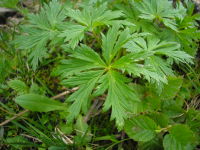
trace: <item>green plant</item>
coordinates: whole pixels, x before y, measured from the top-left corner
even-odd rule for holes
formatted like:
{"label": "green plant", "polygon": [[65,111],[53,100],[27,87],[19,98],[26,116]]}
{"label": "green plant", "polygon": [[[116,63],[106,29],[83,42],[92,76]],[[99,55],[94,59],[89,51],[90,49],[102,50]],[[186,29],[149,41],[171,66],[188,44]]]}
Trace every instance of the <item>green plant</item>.
{"label": "green plant", "polygon": [[[55,1],[52,1],[49,5],[45,4],[43,8],[41,10],[39,14],[28,14],[29,22],[31,22],[27,25],[23,25],[22,30],[28,35],[24,36],[19,36],[15,42],[19,49],[25,49],[30,50],[28,58],[29,59],[34,70],[36,70],[37,66],[38,66],[39,62],[41,62],[44,57],[48,57],[47,48],[48,47],[52,47],[56,44],[58,44],[63,41],[58,36],[62,30],[65,26],[66,25],[62,22],[65,18],[65,10],[61,4]],[[48,42],[51,41],[50,43]]]}
{"label": "green plant", "polygon": [[[142,150],[153,150],[157,149],[174,150],[193,150],[199,143],[200,133],[198,125],[200,123],[198,97],[199,76],[195,73],[198,69],[195,57],[198,47],[199,33],[198,26],[199,14],[194,14],[194,6],[191,1],[177,2],[173,5],[169,0],[136,0],[132,1],[120,0],[115,2],[102,0],[96,1],[91,0],[68,4],[53,0],[47,4],[43,2],[43,6],[38,14],[28,14],[27,19],[16,34],[14,42],[3,44],[1,54],[8,57],[0,58],[0,80],[6,88],[2,88],[2,93],[10,88],[15,91],[10,94],[6,93],[3,97],[16,99],[13,107],[17,104],[28,110],[35,120],[39,119],[42,126],[28,116],[21,122],[14,122],[22,132],[27,132],[41,141],[42,145],[35,143],[35,147],[54,149],[62,149],[74,147],[78,149],[90,149],[94,143],[100,144],[104,141],[102,149],[135,147]],[[21,140],[22,144],[29,142],[20,136],[15,139],[9,138],[5,143]],[[17,70],[8,60],[17,54]],[[3,111],[12,112],[3,103]],[[63,90],[68,90],[58,95],[61,101],[57,100],[58,96],[52,97]],[[14,47],[16,52],[9,49],[7,45]],[[43,129],[49,121],[48,130]],[[51,132],[55,129],[56,133],[52,136]],[[97,120],[98,116],[106,120]],[[131,142],[131,147],[126,143]],[[33,112],[39,112],[37,116]],[[13,72],[9,71],[11,66]],[[137,144],[131,141],[132,138]],[[117,131],[113,126],[117,126]],[[129,137],[126,139],[125,133]]]}
{"label": "green plant", "polygon": [[[141,104],[139,99],[129,84],[131,82],[131,78],[127,78],[126,75],[137,76],[142,76],[151,82],[155,82],[159,85],[162,83],[167,83],[166,75],[173,74],[169,64],[159,57],[164,55],[174,59],[174,61],[181,62],[191,62],[191,57],[184,52],[178,50],[179,44],[167,42],[162,42],[158,39],[154,37],[144,38],[135,38],[131,39],[128,28],[123,31],[119,31],[119,27],[115,26],[109,30],[106,36],[103,35],[102,42],[102,57],[89,47],[83,45],[72,52],[70,56],[73,59],[63,60],[63,64],[57,71],[61,73],[63,77],[68,79],[62,81],[62,84],[68,87],[78,86],[80,89],[69,97],[66,101],[74,101],[74,102],[69,109],[70,114],[70,118],[74,119],[82,109],[86,114],[87,110],[88,102],[91,94],[93,99],[96,96],[100,96],[107,93],[106,100],[104,104],[104,110],[112,109],[111,119],[116,119],[116,123],[120,129],[124,124],[124,120],[129,116],[127,115],[133,113],[137,106]],[[122,48],[127,46],[128,50]],[[157,65],[158,61],[160,65]]]}

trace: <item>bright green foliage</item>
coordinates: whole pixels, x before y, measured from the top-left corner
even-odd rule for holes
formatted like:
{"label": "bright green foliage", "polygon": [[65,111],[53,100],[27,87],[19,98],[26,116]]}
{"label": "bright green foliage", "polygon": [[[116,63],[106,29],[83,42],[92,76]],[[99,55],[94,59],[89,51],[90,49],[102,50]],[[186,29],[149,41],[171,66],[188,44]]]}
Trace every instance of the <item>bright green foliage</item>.
{"label": "bright green foliage", "polygon": [[68,9],[67,15],[75,21],[78,23],[70,24],[66,28],[60,36],[65,38],[65,41],[69,41],[69,45],[73,48],[75,48],[79,42],[80,41],[84,38],[84,34],[87,32],[91,32],[91,33],[95,34],[95,28],[105,25],[122,24],[128,24],[132,25],[132,24],[125,21],[119,20],[117,20],[118,18],[123,16],[123,13],[120,11],[111,11],[107,9],[107,3],[105,3],[98,7],[90,6],[88,6],[84,7],[82,11],[78,10],[70,9]]}
{"label": "bright green foliage", "polygon": [[180,43],[181,43],[181,48],[188,53],[193,56],[196,54],[197,49],[198,45],[197,43],[200,36],[200,33],[198,29],[198,24],[197,22],[200,18],[199,14],[194,14],[195,6],[191,1],[188,1],[184,3],[187,5],[187,9],[185,9],[185,12],[187,13],[181,13],[183,14],[183,18],[179,19],[178,18],[176,22],[178,29],[177,27],[177,31],[173,32],[172,32],[169,30],[165,30],[163,33],[164,38],[171,39]]}
{"label": "bright green foliage", "polygon": [[130,3],[131,6],[120,5],[118,6],[123,12],[126,16],[130,22],[132,22],[136,25],[135,30],[139,32],[142,31],[151,33],[161,37],[163,39],[171,41],[180,43],[181,49],[182,49],[193,56],[195,55],[197,50],[198,44],[197,44],[200,34],[199,35],[198,25],[197,21],[199,20],[199,14],[193,14],[195,7],[194,3],[189,0],[184,2],[184,4],[177,2],[176,4],[176,8],[173,8],[171,1],[167,0],[136,0]]}
{"label": "bright green foliage", "polygon": [[177,29],[175,19],[180,17],[181,19],[184,14],[185,9],[181,7],[182,8],[175,9],[173,8],[172,3],[172,2],[165,0],[143,0],[143,2],[137,2],[133,3],[133,4],[137,10],[141,12],[141,14],[139,16],[140,18],[150,20],[158,23],[162,23],[166,26],[176,31]]}
{"label": "bright green foliage", "polygon": [[61,103],[57,101],[51,99],[47,97],[35,94],[26,94],[24,95],[18,96],[15,100],[16,103],[23,107],[32,111],[45,112],[57,110],[63,110],[67,108]]}
{"label": "bright green foliage", "polygon": [[[142,57],[148,56],[150,57],[142,58],[146,60],[145,61],[144,67],[146,70],[134,68],[130,66],[129,70],[127,67],[127,72],[128,71],[133,72],[136,74],[138,70],[138,74],[143,74],[149,81],[152,77],[152,79],[157,81],[166,82],[166,76],[171,75],[173,75],[173,71],[172,71],[170,66],[167,62],[167,61],[161,59],[157,56],[166,56],[173,59],[177,62],[185,62],[192,63],[192,57],[187,54],[184,52],[179,50],[180,46],[176,43],[172,42],[160,41],[158,38],[150,36],[145,39],[143,38],[137,38],[129,41],[125,46],[129,52],[141,53]],[[125,58],[121,57],[127,64],[127,58],[128,57],[124,56]],[[125,69],[126,67],[127,66],[121,66],[121,68]],[[117,64],[121,65],[123,64],[121,61]],[[140,60],[135,60],[138,61]]]}
{"label": "bright green foliage", "polygon": [[[34,71],[45,56],[46,58],[48,53],[47,54],[48,48],[47,50],[48,45],[49,45],[53,46],[55,43],[59,43],[60,39],[61,40],[58,36],[64,25],[63,21],[65,18],[65,10],[60,3],[57,2],[57,0],[53,0],[49,5],[45,4],[43,8],[41,10],[39,14],[28,14],[29,24],[27,25],[22,26],[22,28],[23,32],[27,35],[22,35],[18,37],[17,38],[15,42],[18,46],[18,48],[23,49],[30,49],[29,61],[30,60],[31,62],[31,66],[33,67]],[[47,42],[52,41],[51,44]]]}
{"label": "bright green foliage", "polygon": [[[109,30],[107,36],[103,36],[102,47],[103,55],[105,63],[101,58],[96,52],[87,46],[83,45],[77,49],[70,55],[72,59],[58,68],[58,72],[62,73],[64,78],[68,78],[62,81],[63,84],[67,86],[80,86],[80,89],[69,97],[67,101],[74,101],[70,108],[70,118],[73,119],[77,116],[82,108],[83,112],[87,111],[88,102],[89,98],[92,94],[93,89],[97,89],[95,92],[96,94],[101,95],[108,89],[108,95],[106,101],[104,105],[104,110],[109,110],[107,109],[112,108],[112,113],[111,118],[116,120],[118,126],[122,127],[124,123],[124,120],[127,116],[126,111],[130,109],[129,106],[131,101],[138,101],[138,99],[131,88],[126,83],[131,82],[127,78],[123,76],[118,72],[112,69],[111,62],[123,45],[128,40],[128,36],[124,36],[124,34],[130,34],[126,30],[122,32],[118,31],[118,27],[114,26],[113,28]],[[61,68],[69,70],[67,72],[63,72]],[[84,64],[89,64],[84,67],[80,67]],[[107,40],[112,38],[113,42]],[[69,76],[73,73],[76,76]],[[111,33],[118,33],[119,34],[113,34]],[[78,65],[77,62],[81,62]],[[127,37],[127,39],[122,38]]]}
{"label": "bright green foliage", "polygon": [[[199,66],[195,55],[199,46],[199,14],[194,13],[194,5],[190,0],[173,2],[168,0],[95,0],[74,1],[56,0],[42,0],[33,2],[37,4],[41,4],[39,12],[34,14],[28,14],[23,13],[24,19],[19,26],[10,27],[6,25],[5,32],[1,30],[0,39],[0,101],[0,108],[3,113],[3,119],[11,118],[13,114],[19,112],[23,108],[30,110],[28,115],[13,121],[4,128],[0,128],[0,137],[7,138],[2,142],[7,144],[19,149],[27,148],[56,150],[61,149],[111,149],[166,150],[193,150],[200,143],[199,90],[200,85],[199,78]],[[23,2],[12,1],[17,9]],[[20,144],[11,144],[12,140],[17,142],[21,139],[21,146],[15,147]],[[19,133],[20,137],[10,139]],[[25,145],[25,143],[33,143],[33,145]],[[50,98],[56,95],[56,100]],[[36,112],[50,112],[36,114]],[[29,139],[25,141],[24,136]],[[3,129],[8,130],[4,133]]]}
{"label": "bright green foliage", "polygon": [[[126,71],[130,74],[134,75],[139,76],[143,75],[146,79],[150,81],[152,79],[159,84],[161,82],[166,83],[168,82],[164,73],[169,70],[172,72],[168,67],[168,64],[162,60],[160,56],[165,55],[172,58],[176,61],[187,62],[191,62],[191,57],[184,52],[178,50],[179,46],[175,43],[160,42],[160,40],[153,38],[152,42],[148,42],[149,45],[146,45],[145,39],[142,38],[132,39],[128,29],[121,31],[119,30],[119,26],[113,26],[107,33],[107,35],[102,35],[102,57],[92,49],[84,45],[83,45],[77,49],[70,55],[71,59],[63,61],[63,65],[59,66],[56,72],[60,73],[64,79],[62,82],[63,85],[72,87],[75,86],[79,86],[80,88],[77,92],[73,93],[67,100],[69,102],[74,101],[69,110],[70,113],[69,118],[71,120],[78,116],[78,115],[82,109],[83,112],[87,112],[88,103],[91,95],[92,95],[93,89],[98,89],[94,92],[99,96],[103,94],[108,90],[108,94],[104,106],[104,110],[106,111],[111,108],[112,110],[111,119],[116,119],[116,123],[120,129],[124,125],[124,121],[128,116],[127,112],[130,112],[135,109],[137,103],[140,101],[133,90],[128,84],[131,80],[125,77],[124,73],[122,72]],[[158,64],[163,68],[157,68],[157,62],[153,62],[155,63],[147,66],[145,61],[143,65],[139,61],[150,60],[155,57],[164,65]],[[127,53],[127,54],[121,57],[115,57],[122,52],[122,47],[127,47]],[[133,46],[133,50],[131,51],[130,41],[134,45],[133,41],[138,41],[137,45],[142,45],[138,49]],[[176,56],[172,55],[173,51],[175,53],[179,53],[182,55]],[[130,44],[127,46],[127,42]]]}
{"label": "bright green foliage", "polygon": [[134,39],[131,41],[127,43],[126,48],[131,52],[140,52],[145,51],[143,52],[148,52],[159,55],[164,55],[173,59],[178,62],[185,62],[192,63],[192,57],[186,53],[182,51],[180,51],[180,46],[178,43],[174,42],[170,42],[162,41],[156,37],[149,36],[147,39],[142,38],[138,38]]}

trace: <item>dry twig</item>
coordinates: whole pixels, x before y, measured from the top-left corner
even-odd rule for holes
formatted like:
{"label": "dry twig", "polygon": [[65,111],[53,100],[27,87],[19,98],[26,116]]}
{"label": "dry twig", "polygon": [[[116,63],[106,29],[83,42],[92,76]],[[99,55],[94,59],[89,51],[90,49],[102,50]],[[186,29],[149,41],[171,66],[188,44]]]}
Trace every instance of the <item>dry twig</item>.
{"label": "dry twig", "polygon": [[32,136],[25,134],[21,134],[21,135],[30,139],[32,139],[39,142],[43,142],[41,140]]}

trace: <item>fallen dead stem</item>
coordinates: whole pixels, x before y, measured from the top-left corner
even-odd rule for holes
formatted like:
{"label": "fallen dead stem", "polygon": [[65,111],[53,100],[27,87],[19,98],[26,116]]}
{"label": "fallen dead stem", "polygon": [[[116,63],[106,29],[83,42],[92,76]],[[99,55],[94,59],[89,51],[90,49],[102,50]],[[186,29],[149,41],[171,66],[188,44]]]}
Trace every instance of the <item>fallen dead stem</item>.
{"label": "fallen dead stem", "polygon": [[[6,120],[1,123],[0,122],[0,126],[4,126],[5,125],[13,120],[14,120],[19,117],[23,115],[28,112],[30,111],[26,109],[27,110],[22,110],[24,111],[17,113],[19,114],[16,114],[12,117]],[[76,92],[74,91],[78,90],[78,87],[76,87],[70,90],[66,91],[65,91],[55,96],[51,97],[53,99],[57,99],[71,93]]]}
{"label": "fallen dead stem", "polygon": [[25,134],[20,134],[23,136],[36,141],[41,142],[43,142],[41,140],[32,136]]}
{"label": "fallen dead stem", "polygon": [[94,100],[94,101],[88,112],[84,118],[84,122],[86,122],[87,123],[93,115],[94,117],[96,113],[95,112],[100,110],[98,110],[103,104],[103,102],[104,98],[102,97],[103,98],[99,97],[101,98]]}

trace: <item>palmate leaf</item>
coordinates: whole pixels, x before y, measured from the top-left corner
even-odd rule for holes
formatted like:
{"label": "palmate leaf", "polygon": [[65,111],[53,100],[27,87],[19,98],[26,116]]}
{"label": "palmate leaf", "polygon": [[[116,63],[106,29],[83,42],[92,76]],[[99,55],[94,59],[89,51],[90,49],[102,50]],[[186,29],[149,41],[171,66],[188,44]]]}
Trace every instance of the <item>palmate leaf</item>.
{"label": "palmate leaf", "polygon": [[65,41],[69,41],[69,45],[73,48],[75,48],[77,45],[84,37],[85,32],[89,31],[93,32],[96,27],[106,25],[121,24],[126,24],[132,25],[131,23],[124,21],[118,20],[116,19],[124,15],[123,14],[121,11],[113,11],[107,10],[107,3],[105,3],[97,7],[95,7],[91,5],[87,6],[84,7],[82,11],[78,10],[71,9],[69,8],[67,13],[67,17],[68,16],[77,22],[77,24],[71,24],[65,27],[67,28],[59,35],[64,38],[65,38]]}
{"label": "palmate leaf", "polygon": [[78,10],[69,9],[67,15],[72,18],[79,23],[85,26],[86,26],[91,29],[96,27],[99,26],[104,25],[108,25],[116,19],[122,16],[123,16],[123,14],[122,12],[118,10],[119,11],[111,11],[107,9],[107,3],[105,3],[99,6],[100,7],[95,7],[91,5],[84,7],[82,11]]}
{"label": "palmate leaf", "polygon": [[[172,73],[173,74],[170,68],[169,69],[167,64],[167,67],[165,63],[161,64],[154,63],[156,64],[154,65],[138,64],[138,61],[142,61],[144,60],[151,59],[153,54],[150,52],[140,52],[138,53],[131,53],[122,57],[115,62],[113,64],[113,68],[119,69],[123,71],[123,72],[126,71],[131,75],[137,76],[141,77],[143,74],[143,77],[149,81],[149,82],[153,80],[153,81],[167,83],[166,77],[162,70],[159,68],[164,67],[165,70],[163,71],[170,71],[166,74]],[[155,65],[159,66],[157,67],[157,69]],[[157,58],[160,59],[162,58]]]}
{"label": "palmate leaf", "polygon": [[125,46],[125,49],[126,47],[128,51],[133,52],[147,51],[151,51],[153,52],[161,50],[166,51],[164,50],[171,51],[179,50],[180,46],[178,43],[174,42],[161,41],[160,39],[154,36],[149,36],[145,38],[140,37],[132,40],[128,42]]}
{"label": "palmate leaf", "polygon": [[[133,1],[129,1],[130,5],[121,4],[117,5],[117,8],[123,11],[123,13],[124,13],[127,20],[134,23],[136,25],[133,27],[134,31],[141,32],[154,33],[152,34],[159,35],[160,33],[160,31],[158,31],[156,26],[150,21],[145,20],[140,18],[139,14],[140,15],[141,14],[140,11],[135,8],[136,5],[134,4],[137,3]],[[142,2],[141,0],[140,2]]]}
{"label": "palmate leaf", "polygon": [[[175,43],[164,42],[151,37],[152,41],[146,38],[141,38],[137,36],[131,36],[128,29],[121,31],[119,26],[116,25],[109,29],[106,35],[102,35],[102,52],[98,53],[89,47],[84,45],[77,47],[74,51],[70,51],[70,59],[62,61],[62,64],[56,69],[55,74],[62,76],[62,85],[69,87],[79,87],[79,90],[73,93],[70,97],[66,99],[66,102],[73,102],[69,109],[69,113],[68,119],[72,121],[73,119],[77,117],[80,112],[86,113],[91,99],[92,98],[106,94],[106,99],[102,109],[105,111],[111,109],[111,120],[115,119],[117,125],[119,129],[122,129],[125,121],[130,114],[135,114],[143,110],[142,104],[137,94],[129,84],[133,80],[126,77],[127,73],[137,76],[146,78],[147,80],[157,82],[167,83],[167,76],[173,74],[171,67],[161,56],[165,54],[157,53],[166,50],[174,52],[174,51],[178,51],[179,45]],[[140,134],[149,135],[149,139],[153,138],[155,133],[148,131]],[[185,61],[184,57],[180,56],[184,62]],[[125,56],[120,56],[123,52]]]}
{"label": "palmate leaf", "polygon": [[[89,100],[91,96],[100,95],[106,93],[108,90],[108,95],[105,102],[104,107],[105,111],[111,108],[112,112],[111,119],[115,119],[118,127],[121,129],[124,123],[125,118],[127,118],[127,113],[132,111],[134,101],[139,102],[138,98],[131,87],[127,83],[131,82],[129,80],[118,72],[113,70],[113,71],[109,68],[110,64],[122,47],[130,38],[128,30],[121,31],[120,33],[118,25],[111,29],[105,37],[103,34],[103,47],[102,45],[103,56],[106,61],[103,60],[98,53],[97,53],[92,49],[84,45],[82,45],[70,54],[71,59],[63,61],[65,63],[59,66],[55,72],[58,74],[62,74],[63,81],[61,83],[66,86],[70,87],[79,86],[79,90],[71,95],[66,101],[73,102],[69,110],[70,113],[68,117],[69,120],[73,120],[80,112],[82,109],[82,112],[86,112],[89,104]],[[110,39],[115,35],[110,33],[118,33],[114,39],[111,45],[107,44],[111,41],[107,40]]]}
{"label": "palmate leaf", "polygon": [[23,25],[22,27],[23,35],[17,36],[15,43],[20,49],[30,49],[30,54],[29,59],[34,70],[36,70],[36,69],[38,65],[46,55],[46,48],[47,44],[49,41],[53,41],[55,43],[59,41],[59,36],[58,38],[59,31],[61,31],[62,30],[61,25],[66,16],[63,7],[57,0],[54,0],[49,3],[49,5],[45,4],[44,6],[38,14],[29,14],[28,17],[29,24],[27,25]]}
{"label": "palmate leaf", "polygon": [[46,30],[52,29],[57,27],[59,23],[63,23],[62,22],[65,18],[66,17],[65,13],[65,9],[63,9],[63,7],[61,3],[60,4],[57,0],[53,0],[48,4],[44,4],[44,6],[39,13],[40,14],[31,14],[28,16],[29,20],[29,21],[33,27],[34,27]]}
{"label": "palmate leaf", "polygon": [[187,9],[187,14],[183,16],[185,17],[177,20],[177,27],[178,27],[177,31],[168,30],[164,30],[162,34],[159,34],[163,37],[161,38],[172,41],[176,41],[180,43],[181,45],[181,49],[193,56],[195,56],[198,48],[198,44],[197,41],[199,40],[200,36],[198,28],[198,24],[197,22],[199,19],[199,13],[196,13],[195,9],[195,5],[194,2],[190,1],[186,1],[185,4],[186,4],[185,6]]}
{"label": "palmate leaf", "polygon": [[[138,98],[132,89],[125,83],[130,81],[128,80],[117,72],[113,71],[108,72],[104,75],[102,74],[106,71],[102,70],[98,70],[100,71],[89,71],[80,73],[75,76],[70,77],[67,79],[62,81],[63,85],[68,86],[80,86],[80,89],[69,97],[66,101],[74,101],[74,103],[70,106],[69,110],[70,114],[68,117],[69,120],[71,120],[78,116],[82,108],[83,113],[87,111],[89,96],[92,95],[92,92],[95,87],[95,86],[98,82],[96,81],[101,80],[102,80],[104,88],[102,93],[104,93],[108,88],[108,95],[106,99],[106,101],[104,105],[104,111],[106,111],[111,108],[112,110],[111,119],[116,119],[116,123],[120,129],[121,129],[124,123],[124,119],[127,118],[127,111],[131,112],[132,107],[130,107],[130,105],[135,106],[133,105],[132,105],[134,101],[139,102]],[[100,79],[100,77],[104,77],[102,78]]]}
{"label": "palmate leaf", "polygon": [[[154,80],[160,81],[166,83],[166,76],[173,75],[173,72],[171,68],[170,64],[168,64],[166,60],[165,60],[159,57],[165,55],[166,56],[173,59],[175,62],[180,63],[178,62],[187,63],[193,63],[192,61],[192,57],[186,53],[182,51],[180,51],[180,45],[174,42],[170,42],[162,41],[159,39],[153,36],[148,36],[150,37],[144,38],[140,37],[129,41],[124,47],[129,51],[134,53],[132,55],[132,53],[119,59],[119,60],[114,63],[117,64],[117,68],[126,70],[132,74],[138,75],[142,74],[145,78],[149,80],[151,78]],[[137,53],[139,57],[140,58],[139,54],[143,54],[143,58],[142,58],[145,62],[143,66],[141,64],[140,66],[132,64],[134,63],[141,60],[135,57]],[[141,69],[137,69],[138,67],[142,67]]]}
{"label": "palmate leaf", "polygon": [[141,14],[139,14],[139,17],[143,19],[154,21],[159,23],[163,23],[166,27],[170,28],[173,30],[177,31],[177,25],[175,19],[177,18],[184,19],[182,18],[186,15],[186,11],[185,9],[180,2],[178,6],[175,10],[175,8],[173,8],[172,2],[171,2],[167,0],[141,0],[143,1],[134,2],[133,5]]}

